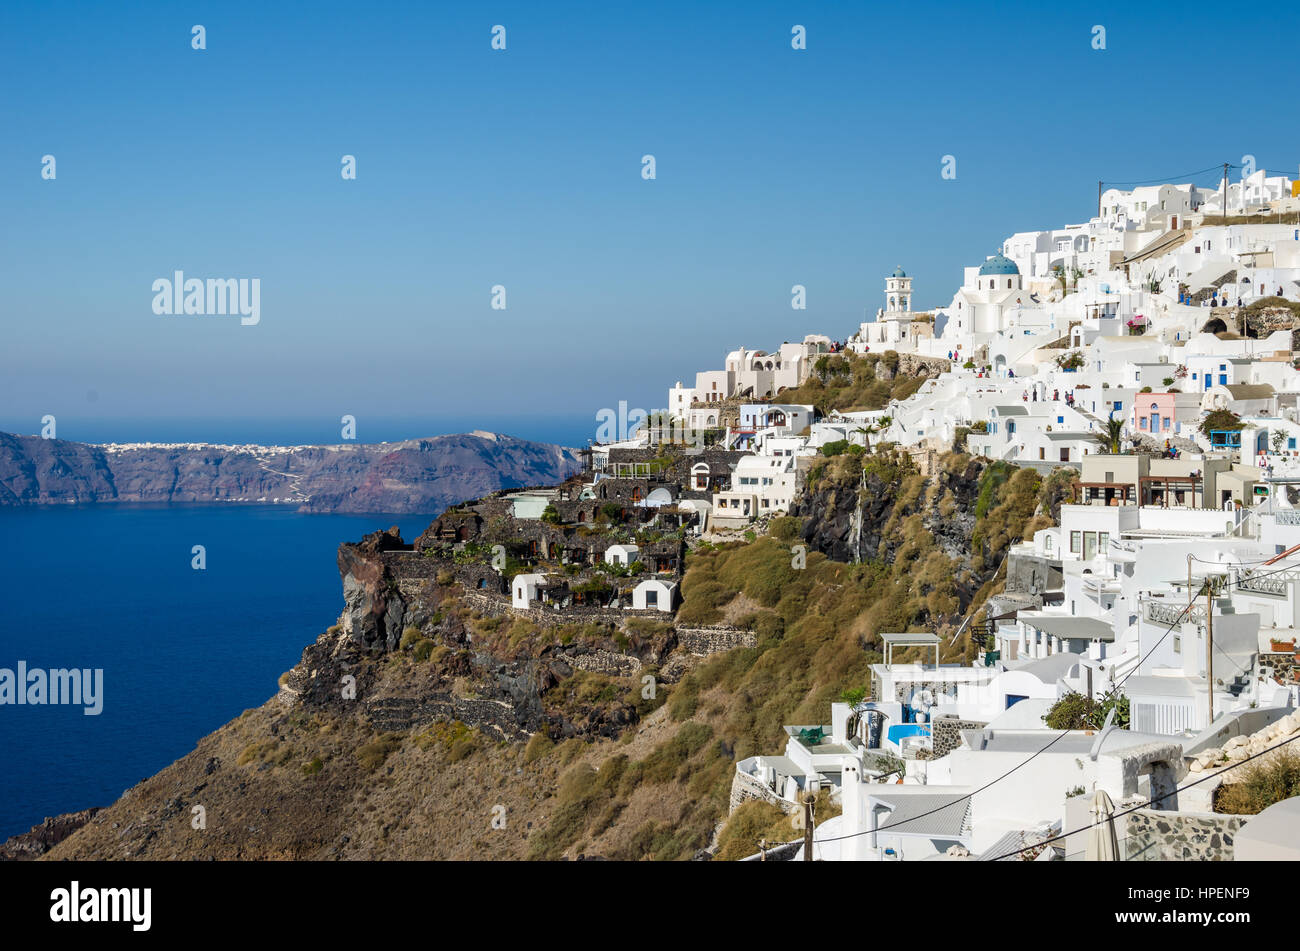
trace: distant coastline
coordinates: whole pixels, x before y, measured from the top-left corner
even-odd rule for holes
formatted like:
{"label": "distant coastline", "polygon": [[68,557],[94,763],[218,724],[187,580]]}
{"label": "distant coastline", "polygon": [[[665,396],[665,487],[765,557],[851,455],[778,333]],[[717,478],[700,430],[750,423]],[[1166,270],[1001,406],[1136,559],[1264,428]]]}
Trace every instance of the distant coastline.
{"label": "distant coastline", "polygon": [[475,498],[505,488],[560,482],[579,467],[575,449],[481,431],[396,442],[290,446],[195,443],[124,443],[99,445],[0,432],[0,506],[59,506],[92,504],[289,505],[306,513],[401,514],[436,512],[466,498]]}

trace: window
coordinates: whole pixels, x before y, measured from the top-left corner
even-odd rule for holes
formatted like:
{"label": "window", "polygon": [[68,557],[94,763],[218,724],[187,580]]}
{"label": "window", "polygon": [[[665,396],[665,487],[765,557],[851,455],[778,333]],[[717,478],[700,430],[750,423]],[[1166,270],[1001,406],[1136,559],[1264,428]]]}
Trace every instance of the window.
{"label": "window", "polygon": [[1064,422],[1064,418],[1062,415],[1058,415],[1057,419],[1057,423],[1059,424],[1063,424]]}
{"label": "window", "polygon": [[1081,541],[1082,533],[1079,531],[1071,531],[1070,536],[1070,553],[1079,553],[1081,550]]}
{"label": "window", "polygon": [[1083,539],[1083,556],[1084,560],[1089,560],[1095,557],[1096,553],[1097,539],[1097,532],[1084,532]]}
{"label": "window", "polygon": [[1122,412],[1123,405],[1122,401],[1116,400],[1118,401],[1114,401],[1113,408],[1114,412]]}
{"label": "window", "polygon": [[1108,548],[1109,538],[1109,532],[1098,532],[1098,544],[1100,549],[1104,551]]}
{"label": "window", "polygon": [[1219,381],[1220,385],[1227,385],[1227,374],[1220,374]]}
{"label": "window", "polygon": [[1181,654],[1181,636],[1175,633],[1173,640],[1173,650],[1175,654]]}
{"label": "window", "polygon": [[1162,429],[1168,431],[1171,427],[1171,418],[1166,416],[1167,417],[1163,417],[1163,422]]}

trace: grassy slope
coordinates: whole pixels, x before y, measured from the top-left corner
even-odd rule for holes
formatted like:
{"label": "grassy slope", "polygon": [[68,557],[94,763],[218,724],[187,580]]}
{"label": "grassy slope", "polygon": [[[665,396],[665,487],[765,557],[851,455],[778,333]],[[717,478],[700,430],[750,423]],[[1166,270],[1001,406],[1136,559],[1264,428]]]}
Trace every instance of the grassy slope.
{"label": "grassy slope", "polygon": [[[138,786],[51,853],[51,858],[413,858],[552,859],[583,854],[619,859],[684,859],[715,843],[730,859],[752,853],[757,838],[782,839],[789,820],[757,805],[743,808],[723,830],[735,759],[782,749],[785,723],[824,722],[842,690],[867,685],[881,630],[949,629],[998,586],[991,574],[1009,545],[1052,520],[1042,513],[1060,495],[1059,479],[1044,485],[1034,472],[993,464],[981,476],[970,556],[949,557],[922,523],[954,503],[938,483],[907,469],[899,456],[842,456],[823,462],[816,481],[844,492],[858,491],[863,465],[880,467],[892,506],[881,547],[860,565],[846,565],[809,551],[804,569],[794,568],[791,551],[800,527],[798,519],[775,519],[770,534],[751,542],[701,548],[689,557],[679,621],[687,625],[734,619],[757,633],[757,646],[714,656],[673,685],[659,684],[654,699],[640,696],[640,680],[580,672],[556,686],[548,702],[578,710],[602,701],[636,706],[641,721],[614,739],[572,739],[556,744],[539,734],[526,744],[496,740],[456,723],[425,724],[405,732],[378,733],[345,707],[310,710],[273,699],[201,740],[194,752]],[[449,677],[438,668],[455,654],[413,638],[392,657],[367,660],[385,696],[420,696]],[[542,633],[528,624],[466,617],[481,649],[512,652],[555,638],[582,638],[582,630]],[[193,806],[206,808],[207,830],[192,829]],[[961,640],[949,650],[953,657],[968,657],[976,647]],[[955,453],[942,462],[956,472],[970,461]]]}

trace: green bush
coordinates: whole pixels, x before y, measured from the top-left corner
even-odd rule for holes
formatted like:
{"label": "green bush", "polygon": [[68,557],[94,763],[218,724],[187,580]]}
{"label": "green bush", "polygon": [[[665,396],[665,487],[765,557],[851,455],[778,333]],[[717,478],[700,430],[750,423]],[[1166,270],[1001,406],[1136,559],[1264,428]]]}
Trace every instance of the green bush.
{"label": "green bush", "polygon": [[397,750],[401,745],[404,738],[403,733],[389,732],[368,743],[361,746],[355,752],[356,757],[364,769],[368,771],[373,771],[383,765],[389,755]]}
{"label": "green bush", "polygon": [[1291,748],[1286,747],[1266,757],[1253,761],[1238,771],[1242,774],[1238,781],[1224,784],[1216,792],[1214,807],[1216,812],[1243,815],[1253,815],[1278,802],[1300,795],[1300,755]]}

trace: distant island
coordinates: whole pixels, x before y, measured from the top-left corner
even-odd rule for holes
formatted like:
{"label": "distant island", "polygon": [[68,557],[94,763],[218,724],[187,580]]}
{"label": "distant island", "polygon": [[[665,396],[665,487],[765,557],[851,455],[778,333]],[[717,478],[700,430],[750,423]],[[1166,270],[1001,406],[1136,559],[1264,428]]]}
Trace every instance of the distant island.
{"label": "distant island", "polygon": [[197,504],[216,503],[291,504],[308,513],[436,513],[455,503],[505,488],[551,484],[563,480],[579,468],[577,450],[483,431],[394,442],[290,447],[193,443],[90,444],[0,432],[0,506],[112,503]]}

